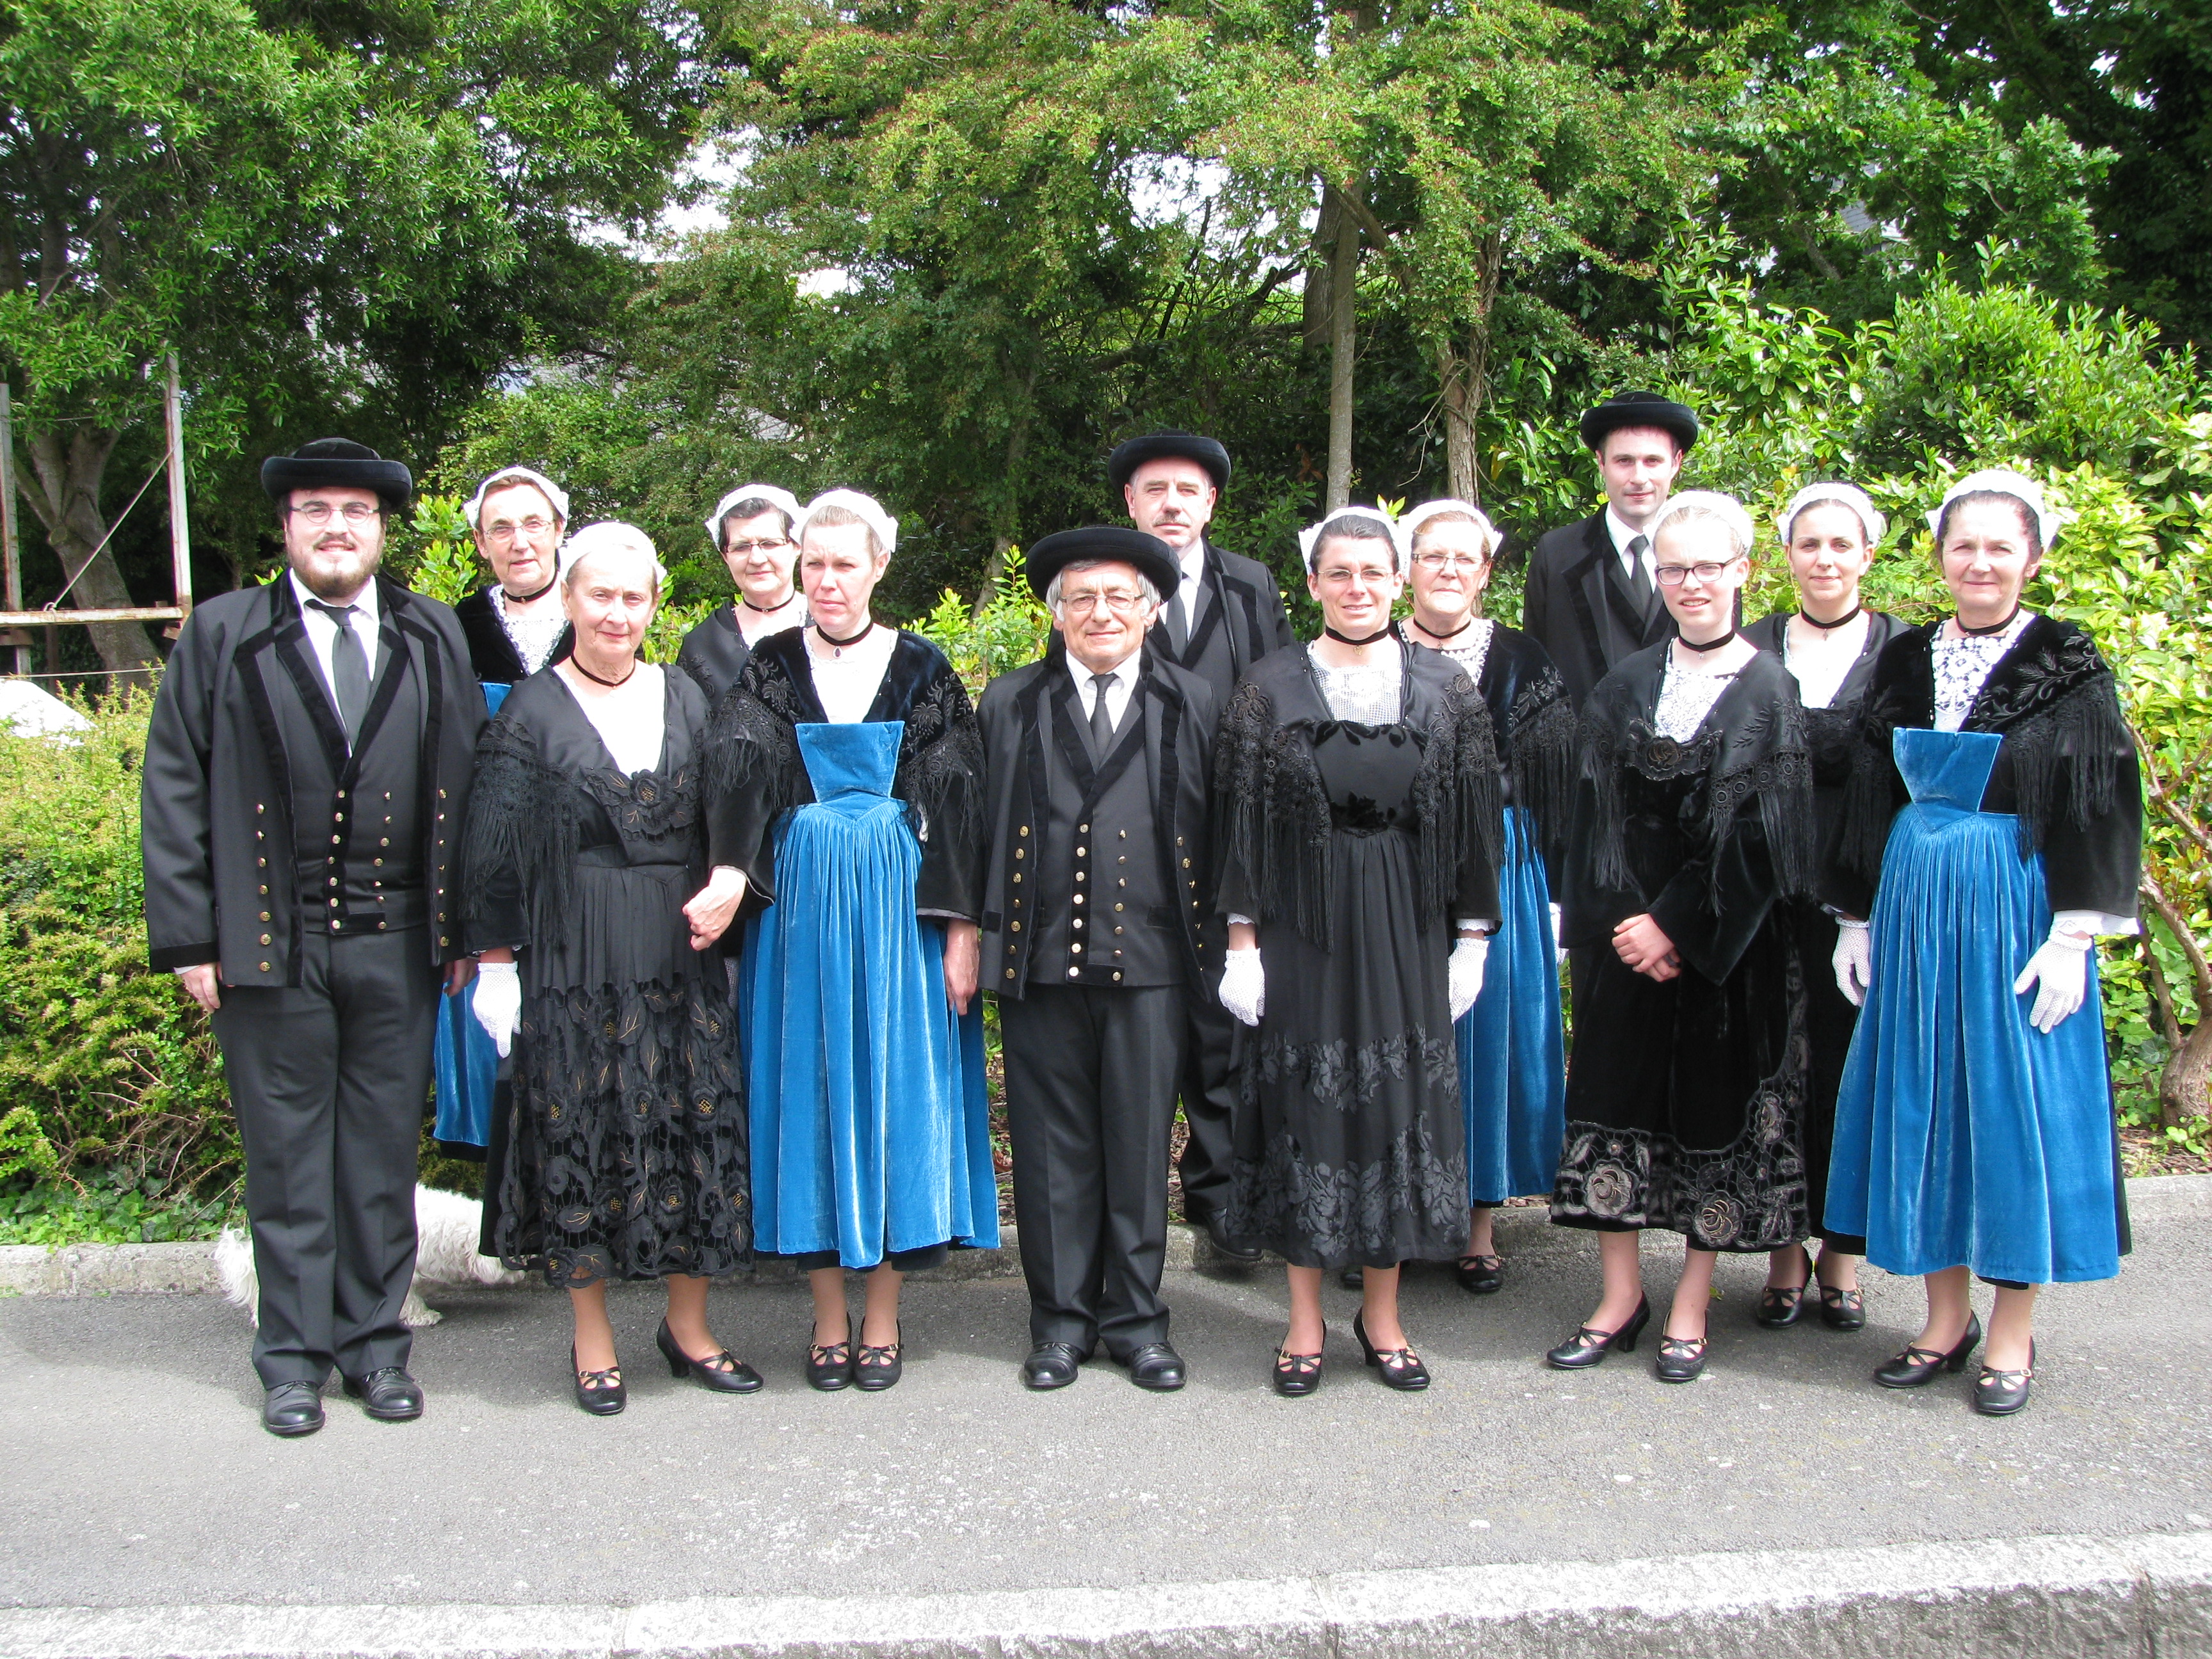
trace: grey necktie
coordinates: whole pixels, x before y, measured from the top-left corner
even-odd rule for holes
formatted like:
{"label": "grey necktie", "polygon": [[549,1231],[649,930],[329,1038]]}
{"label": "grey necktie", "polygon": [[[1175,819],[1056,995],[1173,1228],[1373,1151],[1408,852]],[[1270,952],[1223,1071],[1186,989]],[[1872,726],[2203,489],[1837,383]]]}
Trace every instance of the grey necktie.
{"label": "grey necktie", "polygon": [[1108,704],[1108,690],[1114,677],[1104,674],[1093,674],[1094,701],[1090,718],[1090,729],[1092,745],[1097,755],[1102,761],[1105,757],[1114,732],[1114,724]]}
{"label": "grey necktie", "polygon": [[331,680],[341,720],[346,731],[349,750],[357,738],[369,698],[369,678],[366,656],[362,642],[349,624],[357,607],[351,605],[333,605],[310,600],[311,607],[331,618],[337,630],[331,653]]}
{"label": "grey necktie", "polygon": [[1644,564],[1644,556],[1650,544],[1645,536],[1638,534],[1632,538],[1628,546],[1630,559],[1629,586],[1632,596],[1640,610],[1648,611],[1654,592],[1652,583]]}

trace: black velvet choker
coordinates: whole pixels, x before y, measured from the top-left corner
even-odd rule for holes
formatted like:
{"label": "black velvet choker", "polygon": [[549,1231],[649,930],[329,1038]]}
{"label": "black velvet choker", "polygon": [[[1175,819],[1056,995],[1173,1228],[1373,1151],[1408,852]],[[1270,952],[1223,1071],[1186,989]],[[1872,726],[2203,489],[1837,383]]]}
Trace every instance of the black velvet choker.
{"label": "black velvet choker", "polygon": [[873,630],[876,625],[872,618],[854,635],[842,638],[830,635],[818,621],[815,625],[817,635],[826,643],[831,646],[834,653],[841,654],[843,649],[856,644],[869,635]]}
{"label": "black velvet choker", "polygon": [[1387,623],[1381,629],[1363,638],[1353,638],[1329,626],[1324,625],[1323,632],[1326,636],[1345,645],[1357,648],[1364,647],[1382,640],[1393,632],[1392,625]]}
{"label": "black velvet choker", "polygon": [[1729,633],[1711,641],[1705,643],[1696,643],[1677,635],[1674,642],[1692,652],[1701,654],[1717,650],[1729,644],[1739,636],[1732,629]]}
{"label": "black velvet choker", "polygon": [[1954,618],[1961,634],[1968,637],[1984,637],[2000,634],[2010,627],[2020,613],[2021,607],[2016,604],[2013,611],[1999,623],[1984,627],[1969,627]]}
{"label": "black velvet choker", "polygon": [[614,690],[626,684],[636,672],[637,660],[633,657],[629,672],[620,679],[608,679],[595,673],[581,661],[580,654],[572,653],[568,659],[569,664],[587,678],[605,687]]}
{"label": "black velvet choker", "polygon": [[741,592],[738,596],[741,604],[747,609],[758,614],[771,615],[788,607],[799,598],[795,588],[785,599],[772,606],[763,606],[756,604]]}
{"label": "black velvet choker", "polygon": [[1458,629],[1448,634],[1439,633],[1416,621],[1412,624],[1429,638],[1443,643],[1456,639],[1469,630],[1479,619],[1471,612],[1468,617]]}
{"label": "black velvet choker", "polygon": [[517,595],[501,585],[503,592],[509,604],[522,605],[531,604],[542,598],[559,581],[559,574],[556,567],[555,574],[536,592],[525,595]]}
{"label": "black velvet choker", "polygon": [[1799,619],[1809,626],[1825,631],[1834,631],[1848,624],[1858,617],[1863,611],[1863,604],[1855,604],[1850,611],[1833,621],[1823,621],[1813,617],[1801,607],[1798,615]]}

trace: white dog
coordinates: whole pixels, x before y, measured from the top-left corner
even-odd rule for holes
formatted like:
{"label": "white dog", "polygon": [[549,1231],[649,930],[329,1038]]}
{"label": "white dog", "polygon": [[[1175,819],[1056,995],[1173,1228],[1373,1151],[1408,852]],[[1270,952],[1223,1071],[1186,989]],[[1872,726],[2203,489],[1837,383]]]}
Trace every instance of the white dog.
{"label": "white dog", "polygon": [[[479,1201],[458,1194],[431,1189],[418,1184],[415,1189],[418,1243],[416,1273],[402,1310],[402,1322],[413,1328],[437,1323],[443,1316],[423,1301],[420,1291],[424,1285],[500,1286],[520,1283],[526,1275],[505,1268],[496,1258],[477,1254],[483,1209]],[[258,1326],[258,1281],[249,1235],[240,1229],[225,1228],[216,1242],[214,1260],[226,1299],[246,1310]]]}

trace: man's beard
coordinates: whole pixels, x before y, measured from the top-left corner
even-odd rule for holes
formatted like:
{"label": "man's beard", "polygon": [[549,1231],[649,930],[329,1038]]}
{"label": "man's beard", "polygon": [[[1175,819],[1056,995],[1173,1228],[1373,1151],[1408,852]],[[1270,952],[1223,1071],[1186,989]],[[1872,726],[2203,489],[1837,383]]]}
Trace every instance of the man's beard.
{"label": "man's beard", "polygon": [[313,562],[328,555],[319,549],[304,557],[295,557],[289,563],[301,582],[319,599],[329,603],[351,599],[373,575],[380,559],[381,548],[369,549],[357,544],[351,550],[349,562],[334,572],[327,565]]}

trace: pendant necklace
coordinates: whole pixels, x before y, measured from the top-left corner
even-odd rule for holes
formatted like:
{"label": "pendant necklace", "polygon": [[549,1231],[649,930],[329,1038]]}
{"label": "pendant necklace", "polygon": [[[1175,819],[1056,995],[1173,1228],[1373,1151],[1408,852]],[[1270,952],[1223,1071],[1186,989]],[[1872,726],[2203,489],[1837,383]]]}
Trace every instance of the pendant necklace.
{"label": "pendant necklace", "polygon": [[635,676],[638,665],[635,658],[632,659],[629,672],[619,679],[608,679],[592,672],[580,659],[580,655],[572,653],[568,660],[571,665],[590,680],[608,689],[617,689],[625,684]]}
{"label": "pendant necklace", "polygon": [[1391,635],[1394,630],[1392,625],[1386,623],[1381,629],[1363,638],[1353,638],[1330,626],[1325,625],[1323,631],[1326,636],[1345,645],[1357,648],[1370,645]]}
{"label": "pendant necklace", "polygon": [[1797,614],[1799,619],[1810,627],[1826,632],[1832,632],[1850,623],[1860,616],[1863,609],[1863,604],[1855,604],[1849,612],[1832,621],[1823,621],[1811,617],[1808,612],[1801,608]]}
{"label": "pendant necklace", "polygon": [[858,643],[873,631],[875,624],[872,617],[858,632],[842,639],[830,635],[818,622],[815,624],[818,638],[833,647],[833,657],[842,658],[843,649]]}
{"label": "pendant necklace", "polygon": [[1954,617],[1954,620],[1962,635],[1968,637],[1987,637],[2002,633],[2011,626],[2020,613],[2020,606],[2016,603],[2012,611],[2000,622],[1985,627],[1968,627]]}

